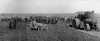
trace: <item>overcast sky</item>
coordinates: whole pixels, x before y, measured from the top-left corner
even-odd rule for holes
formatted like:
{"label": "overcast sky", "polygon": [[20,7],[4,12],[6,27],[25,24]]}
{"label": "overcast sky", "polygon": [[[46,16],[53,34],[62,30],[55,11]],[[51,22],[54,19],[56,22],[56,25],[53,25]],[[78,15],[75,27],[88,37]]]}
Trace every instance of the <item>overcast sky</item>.
{"label": "overcast sky", "polygon": [[98,0],[0,0],[0,13],[72,13],[78,11],[85,11],[89,10],[89,11],[93,10],[97,12],[95,13],[100,13],[100,1]]}

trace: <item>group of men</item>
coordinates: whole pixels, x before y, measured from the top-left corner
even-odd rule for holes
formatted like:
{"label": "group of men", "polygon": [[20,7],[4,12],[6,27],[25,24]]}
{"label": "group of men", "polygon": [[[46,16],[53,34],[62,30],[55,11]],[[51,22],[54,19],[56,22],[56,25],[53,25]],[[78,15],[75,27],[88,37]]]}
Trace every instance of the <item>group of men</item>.
{"label": "group of men", "polygon": [[[33,29],[34,27],[37,28],[39,28],[35,26],[39,25],[37,26],[45,26],[42,24],[57,24],[59,22],[67,24],[65,25],[69,24],[71,25],[67,25],[71,27],[72,27],[83,30],[94,30],[98,29],[97,24],[97,20],[93,17],[94,13],[94,11],[86,11],[84,12],[78,12],[76,16],[72,17],[70,17],[66,19],[66,17],[54,16],[35,16],[23,17],[25,18],[17,16],[16,16],[8,18],[4,18],[0,20],[3,21],[7,21],[9,24],[9,28],[12,29],[16,29],[16,24],[21,23],[27,23],[25,24],[29,23],[32,24],[31,28],[33,25]],[[35,20],[35,24],[34,22]],[[35,25],[36,24],[38,25]],[[41,24],[43,25],[40,25]]]}
{"label": "group of men", "polygon": [[67,19],[67,23],[68,21],[70,25],[68,26],[73,27],[77,29],[85,30],[89,31],[94,30],[98,30],[97,21],[97,20],[94,15],[94,11],[86,11],[84,12],[78,12],[76,16],[74,17],[70,17]]}
{"label": "group of men", "polygon": [[9,24],[8,28],[11,29],[16,29],[16,25],[19,23],[24,22],[24,21],[21,17],[15,16],[11,16],[13,17],[3,18],[0,20],[3,22],[7,22]]}
{"label": "group of men", "polygon": [[[37,25],[38,25],[37,29],[40,25],[42,28],[45,28],[41,26],[43,26],[44,26],[44,24],[56,24],[58,20],[57,21],[57,17],[53,17],[41,16],[35,16],[23,17],[16,16],[12,16],[8,18],[2,18],[1,21],[4,21],[8,23],[9,25],[9,29],[16,29],[17,27],[15,26],[19,23],[24,23],[28,24],[29,22],[33,27],[34,28],[35,26],[35,29]],[[32,22],[35,21],[37,23]],[[34,26],[32,25],[37,24]],[[31,23],[32,23],[33,24],[31,24]],[[42,24],[42,25],[41,25],[41,24]],[[46,25],[45,26],[46,27]]]}

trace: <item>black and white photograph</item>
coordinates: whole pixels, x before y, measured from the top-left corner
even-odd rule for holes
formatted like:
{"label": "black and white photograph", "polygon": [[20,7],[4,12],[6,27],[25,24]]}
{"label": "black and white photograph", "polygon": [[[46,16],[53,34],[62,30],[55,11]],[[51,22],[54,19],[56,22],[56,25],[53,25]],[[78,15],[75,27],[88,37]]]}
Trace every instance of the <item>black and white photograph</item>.
{"label": "black and white photograph", "polygon": [[100,41],[100,0],[0,0],[0,41]]}

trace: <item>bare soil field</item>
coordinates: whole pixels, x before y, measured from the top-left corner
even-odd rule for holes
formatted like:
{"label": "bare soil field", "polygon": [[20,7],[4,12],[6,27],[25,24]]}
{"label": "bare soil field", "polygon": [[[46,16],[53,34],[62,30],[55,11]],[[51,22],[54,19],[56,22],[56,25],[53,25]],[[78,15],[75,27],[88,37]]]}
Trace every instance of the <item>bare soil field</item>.
{"label": "bare soil field", "polygon": [[[69,28],[64,26],[64,25],[59,24],[53,25],[48,25],[49,29],[45,31],[33,31],[29,29],[25,26],[21,24],[19,25],[22,25],[15,30],[9,30],[8,27],[7,29],[5,25],[0,25],[0,30],[1,28],[0,33],[0,39],[3,41],[3,40],[8,41],[6,40],[13,41],[100,41],[100,38],[99,38],[95,36],[90,35],[76,30],[74,29],[69,29]],[[0,24],[1,24],[1,23],[0,22]]]}

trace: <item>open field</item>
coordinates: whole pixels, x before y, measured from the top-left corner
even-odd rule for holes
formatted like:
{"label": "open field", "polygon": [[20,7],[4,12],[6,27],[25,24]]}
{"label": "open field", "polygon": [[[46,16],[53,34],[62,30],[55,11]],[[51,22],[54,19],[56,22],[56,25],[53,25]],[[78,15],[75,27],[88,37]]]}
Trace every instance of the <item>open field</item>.
{"label": "open field", "polygon": [[[21,23],[17,25],[17,29],[15,30],[9,30],[7,27],[8,24],[4,22],[0,22],[0,38],[1,40],[0,41],[4,41],[2,40],[8,41],[6,40],[13,41],[100,41],[100,35],[99,37],[100,33],[98,32],[85,32],[79,31],[75,29],[70,29],[70,28],[65,26],[64,24],[53,24],[55,25],[50,24],[48,25],[49,29],[45,31],[33,31],[29,29],[26,25],[27,24]],[[55,14],[55,16],[72,16],[69,14],[63,14],[65,15],[61,14]],[[21,14],[23,15],[18,14],[20,15],[16,14],[19,16],[27,16],[27,13],[26,15],[24,14],[25,15]],[[36,13],[36,15],[32,14],[34,16],[38,15]],[[49,14],[45,15],[47,14],[44,15],[46,16]],[[29,17],[31,15],[30,13]],[[8,14],[7,16],[9,16]]]}

